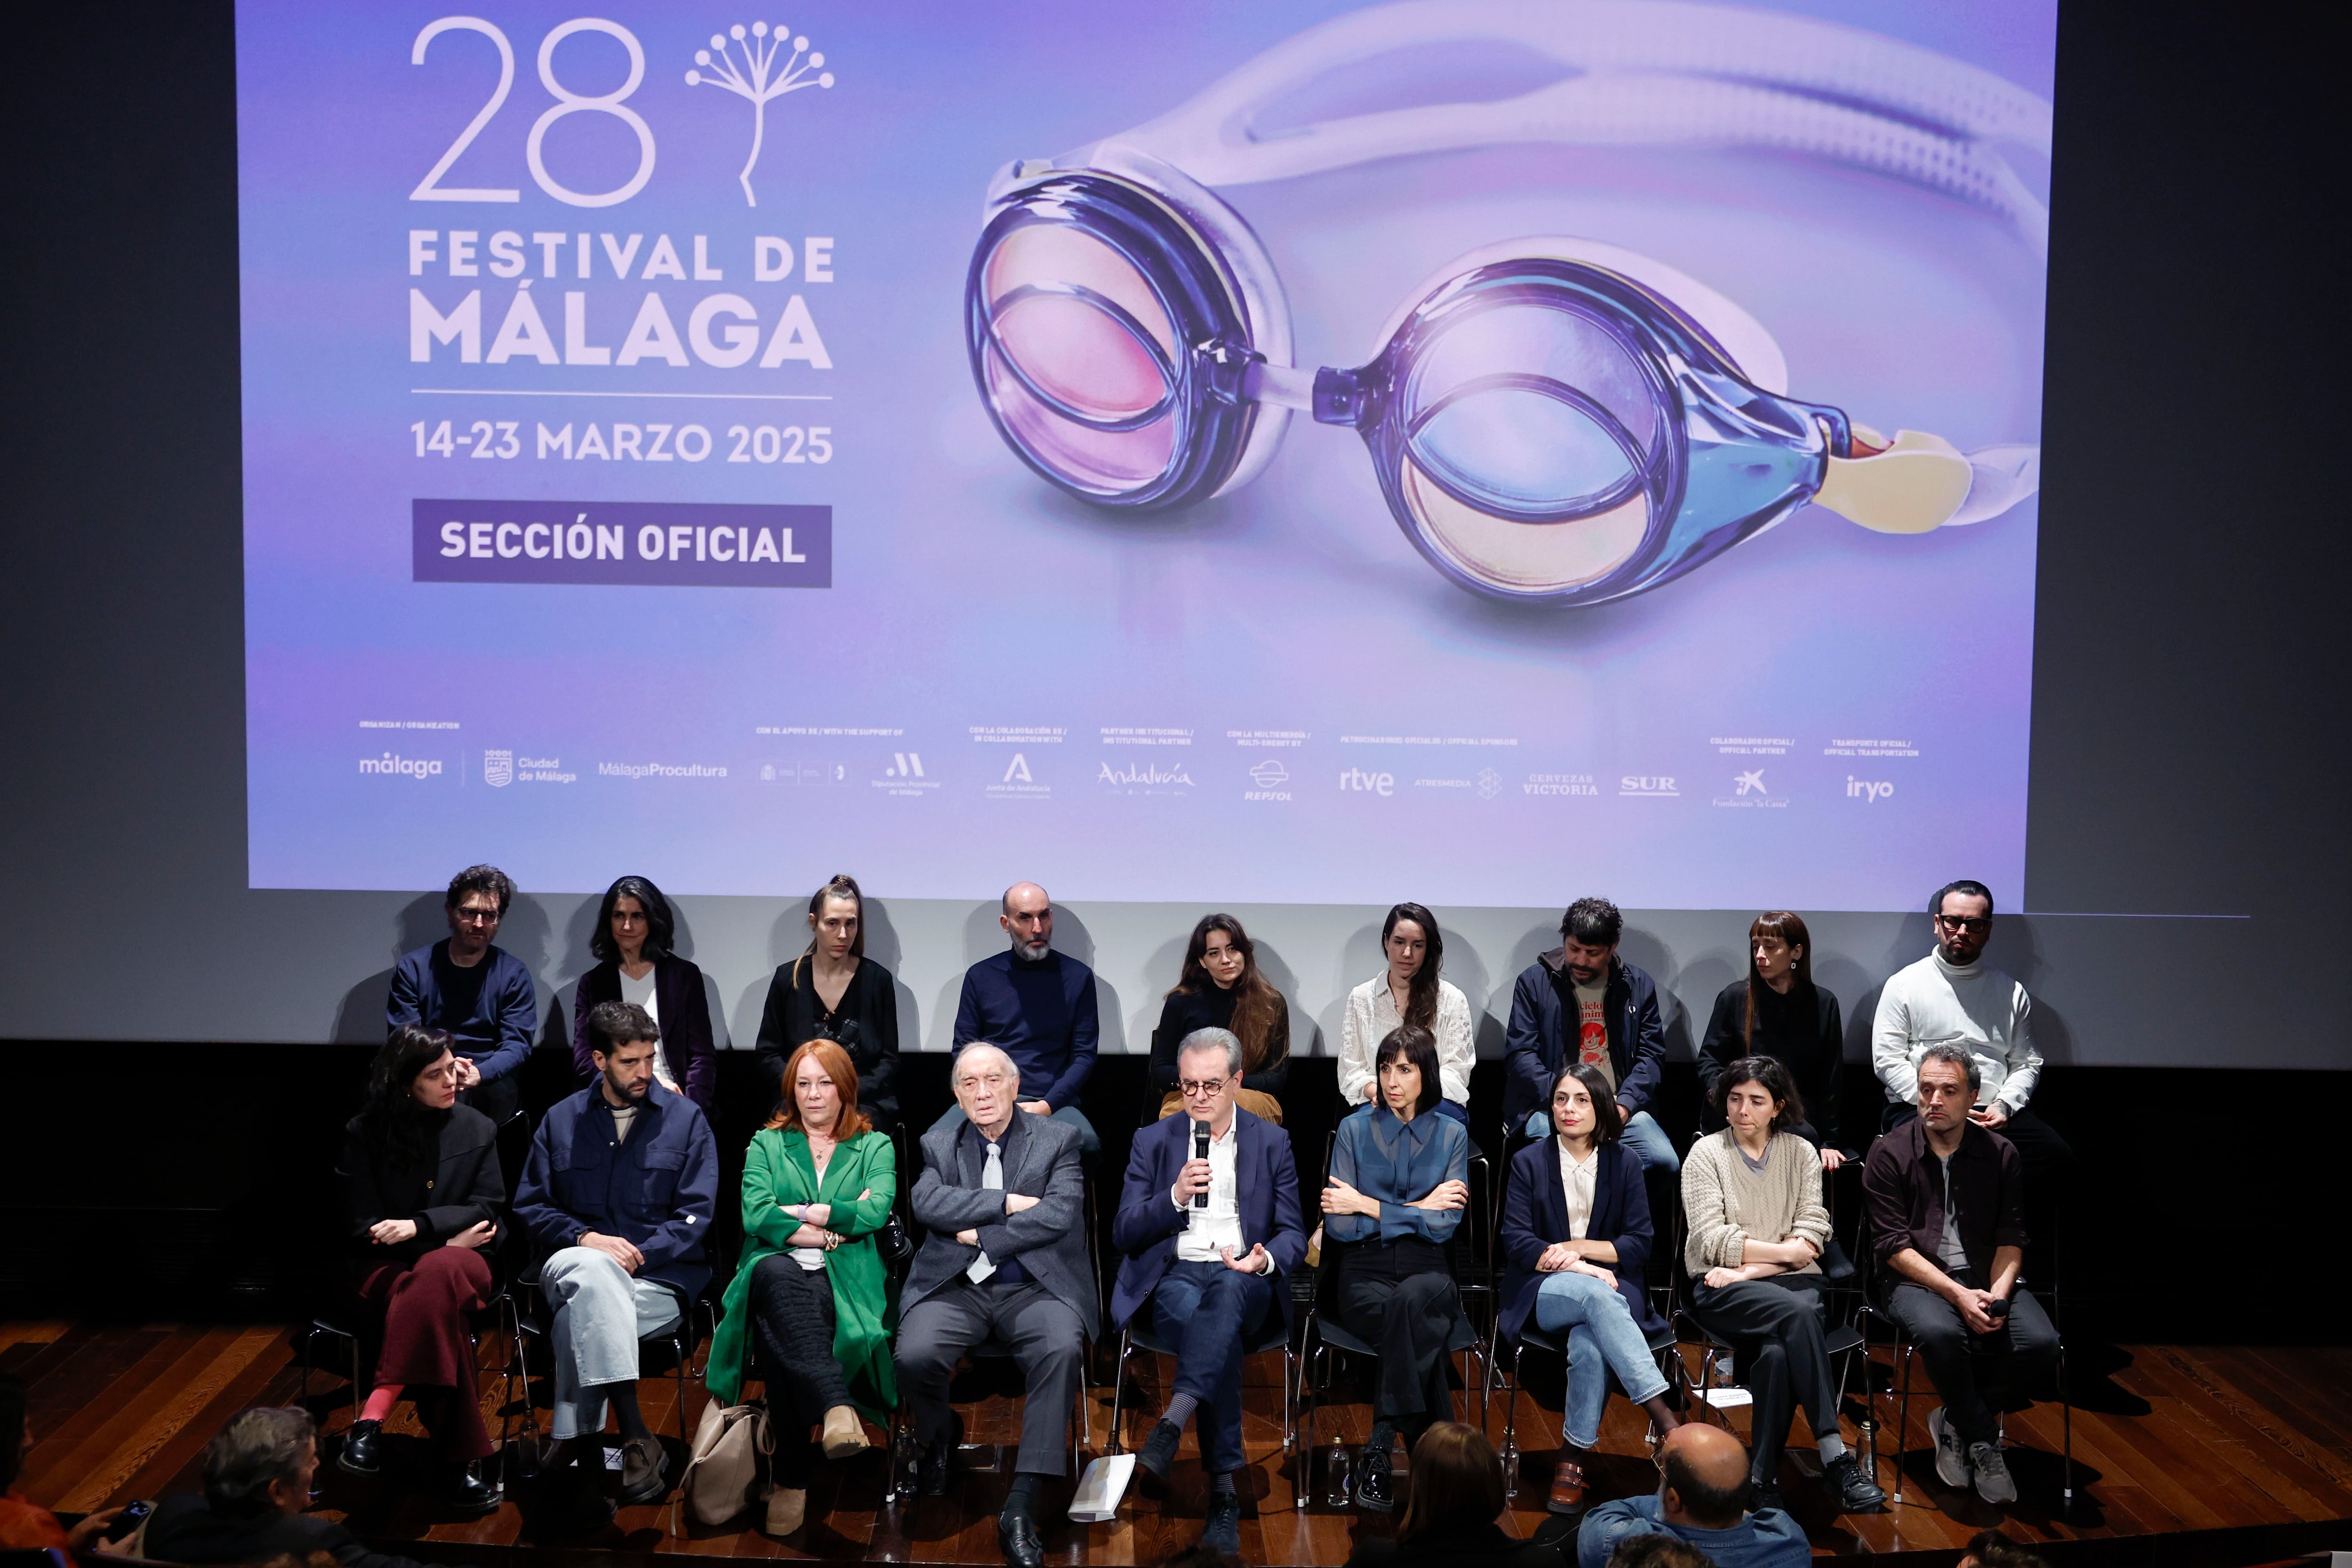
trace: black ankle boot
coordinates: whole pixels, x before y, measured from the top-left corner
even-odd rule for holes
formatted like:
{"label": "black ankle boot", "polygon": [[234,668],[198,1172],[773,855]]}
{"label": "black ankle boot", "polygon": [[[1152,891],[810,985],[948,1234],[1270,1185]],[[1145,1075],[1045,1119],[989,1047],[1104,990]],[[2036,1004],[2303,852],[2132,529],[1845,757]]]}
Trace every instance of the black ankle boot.
{"label": "black ankle boot", "polygon": [[371,1476],[378,1473],[383,1466],[380,1448],[381,1422],[374,1420],[362,1419],[354,1422],[345,1434],[336,1460],[340,1469],[352,1473]]}

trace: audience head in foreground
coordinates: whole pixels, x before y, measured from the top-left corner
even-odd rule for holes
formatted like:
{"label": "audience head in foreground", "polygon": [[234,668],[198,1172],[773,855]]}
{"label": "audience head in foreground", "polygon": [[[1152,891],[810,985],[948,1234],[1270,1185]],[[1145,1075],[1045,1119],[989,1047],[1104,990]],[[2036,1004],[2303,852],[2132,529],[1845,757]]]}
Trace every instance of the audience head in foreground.
{"label": "audience head in foreground", "polygon": [[1408,1494],[1394,1539],[1364,1538],[1350,1554],[1350,1568],[1556,1568],[1561,1555],[1557,1543],[1529,1542],[1507,1533],[1498,1521],[1506,1501],[1502,1464],[1490,1441],[1474,1427],[1446,1419],[1431,1424],[1412,1447]]}
{"label": "audience head in foreground", "polygon": [[1691,1421],[1668,1433],[1656,1453],[1661,1482],[1655,1495],[1601,1503],[1588,1512],[1577,1534],[1578,1568],[1606,1568],[1623,1543],[1645,1534],[1669,1535],[1694,1548],[1719,1568],[1801,1568],[1811,1559],[1806,1534],[1788,1514],[1777,1509],[1748,1510],[1751,1496],[1749,1456],[1737,1438],[1719,1427]]}
{"label": "audience head in foreground", "polygon": [[303,1511],[310,1506],[312,1479],[320,1460],[315,1426],[307,1411],[291,1407],[256,1407],[237,1413],[207,1445],[202,1458],[204,1493],[170,1496],[158,1504],[144,1531],[139,1554],[153,1561],[192,1564],[259,1563],[288,1557],[310,1565],[315,1554],[324,1553],[342,1568],[419,1568],[411,1560],[369,1550],[341,1523]]}
{"label": "audience head in foreground", "polygon": [[2045,1560],[2039,1554],[2011,1541],[1997,1529],[1988,1529],[1971,1537],[1955,1568],[2046,1568]]}
{"label": "audience head in foreground", "polygon": [[24,1459],[34,1445],[34,1436],[26,1417],[25,1388],[16,1375],[0,1373],[0,1551],[46,1551],[49,1550],[119,1552],[128,1543],[100,1539],[122,1511],[116,1509],[87,1515],[69,1533],[48,1510],[31,1503],[15,1491]]}

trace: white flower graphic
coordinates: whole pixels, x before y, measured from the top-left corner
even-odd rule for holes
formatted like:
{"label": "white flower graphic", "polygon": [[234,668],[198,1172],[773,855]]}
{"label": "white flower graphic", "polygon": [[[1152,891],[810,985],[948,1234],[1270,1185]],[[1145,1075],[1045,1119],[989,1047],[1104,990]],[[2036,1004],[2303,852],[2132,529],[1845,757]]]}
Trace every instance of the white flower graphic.
{"label": "white flower graphic", "polygon": [[[825,56],[810,50],[806,36],[793,37],[782,24],[734,25],[727,35],[712,34],[709,49],[696,51],[697,68],[686,72],[687,84],[719,86],[749,100],[754,108],[754,135],[749,158],[739,177],[750,206],[758,204],[749,175],[758,162],[763,141],[765,107],[773,99],[807,87],[833,88],[834,73],[823,69]],[[741,65],[730,54],[730,39],[742,50]]]}

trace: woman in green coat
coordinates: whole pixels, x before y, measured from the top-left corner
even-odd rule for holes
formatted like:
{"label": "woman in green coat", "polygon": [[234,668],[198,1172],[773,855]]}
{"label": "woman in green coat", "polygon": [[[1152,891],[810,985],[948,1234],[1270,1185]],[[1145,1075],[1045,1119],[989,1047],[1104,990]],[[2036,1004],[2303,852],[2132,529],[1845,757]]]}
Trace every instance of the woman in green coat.
{"label": "woman in green coat", "polygon": [[782,1106],[748,1148],[742,1189],[745,1248],[724,1299],[724,1316],[713,1340],[705,1382],[721,1405],[737,1404],[745,1378],[756,1373],[766,1385],[776,1442],[776,1489],[769,1500],[766,1530],[779,1537],[795,1531],[804,1520],[808,1472],[814,1454],[807,1434],[821,1420],[824,1456],[839,1459],[868,1446],[858,1411],[881,1418],[897,1404],[886,1274],[873,1238],[889,1218],[896,1192],[895,1145],[857,1111],[856,1068],[839,1044],[820,1039],[800,1046],[784,1068]]}

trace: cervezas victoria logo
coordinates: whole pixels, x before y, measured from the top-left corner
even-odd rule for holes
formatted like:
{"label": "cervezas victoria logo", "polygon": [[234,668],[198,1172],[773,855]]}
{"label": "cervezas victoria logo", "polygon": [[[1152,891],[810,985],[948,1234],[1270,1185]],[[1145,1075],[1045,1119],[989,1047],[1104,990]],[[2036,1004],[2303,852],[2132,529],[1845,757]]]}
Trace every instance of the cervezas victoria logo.
{"label": "cervezas victoria logo", "polygon": [[[696,68],[685,73],[688,85],[714,85],[745,99],[753,106],[754,126],[749,157],[739,177],[750,207],[758,205],[750,176],[761,157],[764,138],[765,109],[772,100],[806,88],[832,89],[835,78],[831,71],[824,69],[825,56],[811,51],[809,37],[793,35],[785,26],[758,22],[734,25],[726,34],[712,34],[709,48],[695,52]],[[740,64],[730,49],[740,50]]]}

